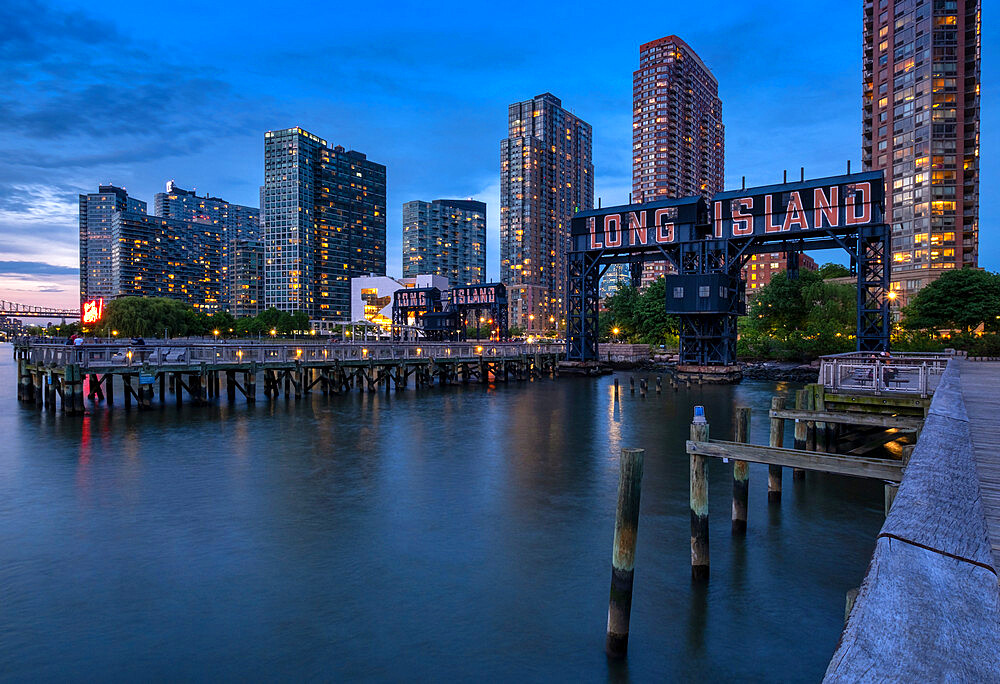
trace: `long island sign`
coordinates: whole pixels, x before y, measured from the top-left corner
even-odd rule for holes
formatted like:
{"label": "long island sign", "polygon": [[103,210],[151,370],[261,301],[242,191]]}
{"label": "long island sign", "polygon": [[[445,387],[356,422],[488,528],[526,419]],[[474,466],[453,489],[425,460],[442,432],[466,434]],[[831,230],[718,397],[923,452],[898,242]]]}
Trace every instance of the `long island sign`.
{"label": "long island sign", "polygon": [[842,232],[854,232],[861,226],[883,224],[884,188],[881,172],[869,172],[793,183],[723,192],[715,195],[707,204],[700,196],[600,209],[577,213],[572,220],[573,251],[633,251],[647,247],[708,239],[731,239],[759,237],[796,239]]}

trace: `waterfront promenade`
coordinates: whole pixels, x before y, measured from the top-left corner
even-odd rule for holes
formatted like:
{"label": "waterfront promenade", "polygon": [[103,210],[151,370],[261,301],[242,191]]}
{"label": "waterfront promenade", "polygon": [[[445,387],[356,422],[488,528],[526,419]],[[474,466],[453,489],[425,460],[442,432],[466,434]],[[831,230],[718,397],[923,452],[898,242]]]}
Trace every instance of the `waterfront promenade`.
{"label": "waterfront promenade", "polygon": [[878,536],[871,563],[826,676],[826,681],[996,681],[1000,668],[1000,588],[997,583],[1000,566],[1000,400],[996,389],[1000,382],[1000,364],[953,359],[937,386],[920,436],[887,519]]}

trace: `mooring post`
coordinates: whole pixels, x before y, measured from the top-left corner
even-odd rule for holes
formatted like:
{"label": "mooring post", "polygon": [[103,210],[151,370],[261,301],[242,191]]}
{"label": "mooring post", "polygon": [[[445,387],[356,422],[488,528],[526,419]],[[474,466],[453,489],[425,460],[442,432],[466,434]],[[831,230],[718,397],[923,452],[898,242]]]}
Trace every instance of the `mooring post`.
{"label": "mooring post", "polygon": [[165,373],[168,377],[168,390],[172,395],[175,391],[175,380],[176,374]]}
{"label": "mooring post", "polygon": [[[807,421],[804,419],[796,418],[794,422],[794,448],[797,450],[806,450],[807,446]],[[808,409],[808,390],[804,389],[800,389],[795,392],[795,408],[800,411]],[[805,471],[798,468],[793,468],[793,480],[800,480],[805,478]]]}
{"label": "mooring post", "polygon": [[647,381],[645,377],[640,379],[640,396],[645,397],[647,390]]}
{"label": "mooring post", "polygon": [[[733,467],[732,535],[745,535],[747,530],[748,506],[749,465],[746,461],[734,460]],[[749,443],[751,409],[747,407],[737,407],[736,412],[736,418],[734,441],[741,443]]]}
{"label": "mooring post", "polygon": [[104,377],[104,381],[107,407],[112,407],[114,403],[114,374],[108,372]]}
{"label": "mooring post", "polygon": [[655,386],[656,392],[657,394],[661,394],[662,390],[662,377],[658,375],[655,380]]}
{"label": "mooring post", "polygon": [[167,372],[158,372],[159,394],[159,401],[161,405],[165,404],[165,397],[166,393],[165,389]]}
{"label": "mooring post", "polygon": [[612,576],[607,627],[606,654],[613,658],[624,658],[627,652],[634,572],[636,543],[643,469],[644,449],[625,449],[621,451],[620,469],[612,561]]}
{"label": "mooring post", "polygon": [[83,415],[85,411],[83,392],[83,376],[79,365],[73,365],[74,371],[73,375],[74,381],[73,387],[74,413],[77,415]]}
{"label": "mooring post", "polygon": [[182,407],[183,395],[184,388],[182,374],[175,372],[172,377],[173,378],[172,383],[175,389],[175,401],[177,407]]}
{"label": "mooring post", "polygon": [[[806,451],[817,451],[817,423],[812,420],[806,420]],[[806,409],[812,411],[816,411],[816,402],[815,385],[810,385],[806,387]]]}
{"label": "mooring post", "polygon": [[236,398],[235,371],[226,371],[226,380],[227,400],[232,403]]}
{"label": "mooring post", "polygon": [[618,400],[619,394],[619,379],[616,377],[614,380],[614,399]]}
{"label": "mooring post", "polygon": [[130,410],[132,405],[131,379],[131,375],[127,373],[122,374],[123,381],[124,393],[124,402],[126,410]]}
{"label": "mooring post", "polygon": [[[56,398],[57,394],[56,389],[56,378],[52,370],[47,373],[46,380],[46,388],[45,386],[46,396],[45,400],[47,412],[54,413],[56,409]],[[110,404],[110,394],[109,396],[109,406]]]}
{"label": "mooring post", "polygon": [[43,377],[43,373],[40,369],[36,371],[32,372],[33,380],[33,386],[34,402],[37,409],[41,410],[44,406]]}
{"label": "mooring post", "polygon": [[[696,580],[706,580],[709,576],[709,537],[707,459],[704,455],[690,454],[690,479],[689,483],[691,535],[691,564],[692,578]],[[706,419],[703,406],[696,406],[694,418],[690,427],[690,440],[697,442],[705,442],[709,440],[709,426]]]}
{"label": "mooring post", "polygon": [[255,404],[256,398],[256,368],[251,368],[251,370],[245,373],[245,380],[246,400],[248,404]]}
{"label": "mooring post", "polygon": [[[782,486],[782,467],[777,465],[769,465],[768,472],[768,503],[780,503]],[[784,418],[770,418],[769,446],[779,448],[783,446]],[[784,397],[776,396],[771,399],[771,410],[782,410],[785,404]]]}
{"label": "mooring post", "polygon": [[629,380],[630,388],[630,393],[633,394],[635,393],[635,380],[634,376],[630,376]]}

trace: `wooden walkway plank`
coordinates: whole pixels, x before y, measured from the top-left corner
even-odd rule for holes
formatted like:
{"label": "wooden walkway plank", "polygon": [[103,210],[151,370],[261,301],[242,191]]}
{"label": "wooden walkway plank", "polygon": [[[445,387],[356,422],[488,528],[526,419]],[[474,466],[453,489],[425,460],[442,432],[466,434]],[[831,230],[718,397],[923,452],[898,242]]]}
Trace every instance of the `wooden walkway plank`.
{"label": "wooden walkway plank", "polygon": [[962,393],[970,423],[970,433],[980,485],[980,490],[993,556],[993,566],[995,570],[1000,569],[1000,548],[997,543],[1000,538],[1000,403],[995,390],[1000,380],[1000,362],[966,362],[960,364]]}

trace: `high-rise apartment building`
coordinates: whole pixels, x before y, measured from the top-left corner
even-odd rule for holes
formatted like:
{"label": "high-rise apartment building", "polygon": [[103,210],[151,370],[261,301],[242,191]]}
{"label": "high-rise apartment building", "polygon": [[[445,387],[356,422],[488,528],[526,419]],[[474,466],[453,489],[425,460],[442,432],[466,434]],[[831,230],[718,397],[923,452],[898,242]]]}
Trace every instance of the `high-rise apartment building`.
{"label": "high-rise apartment building", "polygon": [[230,241],[228,246],[229,266],[225,276],[227,281],[226,290],[229,294],[229,312],[236,317],[255,316],[263,310],[264,298],[264,244],[258,240],[237,239]]}
{"label": "high-rise apartment building", "polygon": [[80,290],[81,302],[99,298],[111,298],[115,295],[112,279],[112,221],[114,212],[146,213],[147,207],[145,202],[128,196],[124,189],[111,185],[100,185],[98,193],[79,194],[79,243],[80,265]]}
{"label": "high-rise apartment building", "polygon": [[980,0],[864,0],[863,109],[863,162],[865,170],[883,170],[886,178],[886,215],[892,223],[891,287],[901,303],[948,268],[977,267],[979,218]]}
{"label": "high-rise apartment building", "polygon": [[287,311],[304,310],[315,320],[348,320],[350,312],[350,278],[361,275],[385,274],[386,254],[385,208],[386,166],[368,160],[364,154],[338,146],[331,149],[324,140],[300,128],[265,132],[265,179],[263,197],[265,268],[265,306]]}
{"label": "high-rise apartment building", "polygon": [[508,288],[510,326],[536,332],[563,328],[566,308],[566,264],[570,238],[570,221],[575,212],[593,208],[592,130],[589,124],[563,108],[560,100],[549,92],[529,100],[511,104],[508,111],[509,137],[501,142],[500,262],[501,280]]}
{"label": "high-rise apartment building", "polygon": [[425,274],[446,276],[453,286],[485,282],[486,266],[486,204],[478,201],[439,199],[429,202],[416,200],[403,204],[402,264],[404,278]]}
{"label": "high-rise apartment building", "polygon": [[[640,45],[639,68],[633,72],[633,202],[639,203],[698,195],[708,197],[724,189],[724,129],[717,80],[691,47],[678,37],[672,35]],[[666,274],[666,262],[649,262],[643,270],[643,284],[649,283]]]}
{"label": "high-rise apartment building", "polygon": [[229,281],[228,272],[231,265],[231,257],[230,252],[233,242],[240,240],[260,240],[260,212],[258,208],[231,203],[221,198],[209,196],[198,196],[195,192],[179,188],[172,179],[166,183],[166,192],[157,193],[154,197],[154,212],[156,216],[219,226],[222,231],[222,252],[221,281],[223,306],[231,310],[233,306],[233,298],[236,294],[229,291]]}
{"label": "high-rise apartment building", "polygon": [[196,308],[211,312],[221,309],[220,279],[222,252],[222,231],[219,226],[209,223],[198,223],[124,211],[116,211],[112,213],[111,230],[111,298],[124,297],[163,297],[182,300]]}

